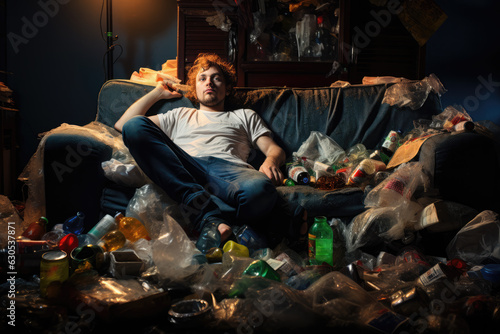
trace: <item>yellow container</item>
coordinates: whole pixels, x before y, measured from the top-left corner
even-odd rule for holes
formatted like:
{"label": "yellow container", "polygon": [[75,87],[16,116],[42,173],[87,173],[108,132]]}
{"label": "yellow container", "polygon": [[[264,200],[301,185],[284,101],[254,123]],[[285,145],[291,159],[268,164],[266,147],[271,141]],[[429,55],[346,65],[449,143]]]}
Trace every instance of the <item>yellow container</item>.
{"label": "yellow container", "polygon": [[231,240],[230,240],[225,243],[223,250],[226,253],[230,253],[235,256],[242,257],[249,257],[249,249],[245,246],[237,243]]}

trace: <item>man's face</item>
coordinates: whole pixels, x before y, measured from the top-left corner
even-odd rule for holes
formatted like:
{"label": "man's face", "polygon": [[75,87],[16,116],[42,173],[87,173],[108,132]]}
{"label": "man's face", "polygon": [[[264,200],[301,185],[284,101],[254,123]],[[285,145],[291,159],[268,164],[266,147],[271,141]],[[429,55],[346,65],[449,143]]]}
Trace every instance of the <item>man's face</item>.
{"label": "man's face", "polygon": [[224,111],[224,100],[226,96],[226,85],[224,77],[218,66],[213,66],[206,70],[201,69],[196,78],[196,94],[201,108],[205,110],[214,111]]}

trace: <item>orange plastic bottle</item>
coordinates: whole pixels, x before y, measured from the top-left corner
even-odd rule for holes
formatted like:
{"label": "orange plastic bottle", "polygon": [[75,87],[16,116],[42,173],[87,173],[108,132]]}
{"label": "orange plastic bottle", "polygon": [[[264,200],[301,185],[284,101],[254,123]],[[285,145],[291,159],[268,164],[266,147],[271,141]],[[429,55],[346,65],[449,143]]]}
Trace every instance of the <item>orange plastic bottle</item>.
{"label": "orange plastic bottle", "polygon": [[105,252],[111,252],[121,248],[125,245],[126,242],[126,238],[122,232],[118,230],[113,230],[104,235],[97,243],[97,245],[101,247]]}
{"label": "orange plastic bottle", "polygon": [[46,224],[48,223],[48,219],[45,217],[41,217],[36,221],[30,224],[27,228],[22,234],[22,236],[28,238],[32,240],[41,240],[42,236],[46,233]]}
{"label": "orange plastic bottle", "polygon": [[115,220],[118,226],[118,230],[119,230],[125,235],[126,239],[133,243],[142,238],[143,239],[150,240],[149,235],[145,227],[140,220],[132,217],[127,217],[120,213],[115,214]]}

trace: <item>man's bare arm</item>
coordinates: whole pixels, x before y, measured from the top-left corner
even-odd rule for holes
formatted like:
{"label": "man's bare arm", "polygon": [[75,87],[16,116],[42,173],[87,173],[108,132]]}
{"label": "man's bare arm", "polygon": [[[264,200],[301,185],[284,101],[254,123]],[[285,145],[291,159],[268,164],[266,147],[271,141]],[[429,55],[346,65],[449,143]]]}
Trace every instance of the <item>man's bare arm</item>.
{"label": "man's bare arm", "polygon": [[[124,124],[130,119],[136,116],[145,115],[148,110],[158,101],[162,99],[167,99],[178,98],[182,96],[179,92],[175,91],[170,85],[160,82],[153,90],[139,99],[130,106],[115,124],[114,127],[117,130],[121,132]],[[155,123],[159,122],[157,117],[150,117]]]}
{"label": "man's bare arm", "polygon": [[271,137],[267,136],[262,136],[257,139],[256,143],[259,149],[265,154],[266,158],[262,165],[260,166],[259,171],[267,175],[275,185],[281,185],[283,181],[284,177],[279,167],[284,164],[286,157],[285,153],[281,147],[275,143]]}

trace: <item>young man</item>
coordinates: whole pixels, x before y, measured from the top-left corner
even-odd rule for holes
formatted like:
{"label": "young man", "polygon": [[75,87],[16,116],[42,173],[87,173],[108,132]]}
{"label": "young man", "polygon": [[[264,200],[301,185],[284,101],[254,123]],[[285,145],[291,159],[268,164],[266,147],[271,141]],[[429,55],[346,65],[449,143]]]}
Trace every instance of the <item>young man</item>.
{"label": "young man", "polygon": [[[235,218],[237,224],[248,224],[262,231],[263,217],[271,213],[280,199],[274,186],[282,184],[283,177],[280,167],[285,161],[285,153],[271,138],[271,133],[262,120],[252,109],[225,110],[225,99],[231,94],[236,81],[234,68],[215,54],[200,54],[188,74],[189,92],[187,96],[199,104],[198,108],[176,108],[166,113],[148,117],[144,116],[154,103],[162,99],[180,98],[181,94],[163,83],[158,84],[155,89],[138,100],[129,108],[115,124],[116,129],[123,132],[123,139],[137,163],[149,178],[180,204],[181,210],[188,216],[193,228],[199,231],[208,224],[215,224],[224,242],[231,234],[230,225],[211,195],[215,196],[235,209]],[[266,157],[258,172],[246,161],[253,147],[263,152]]]}

